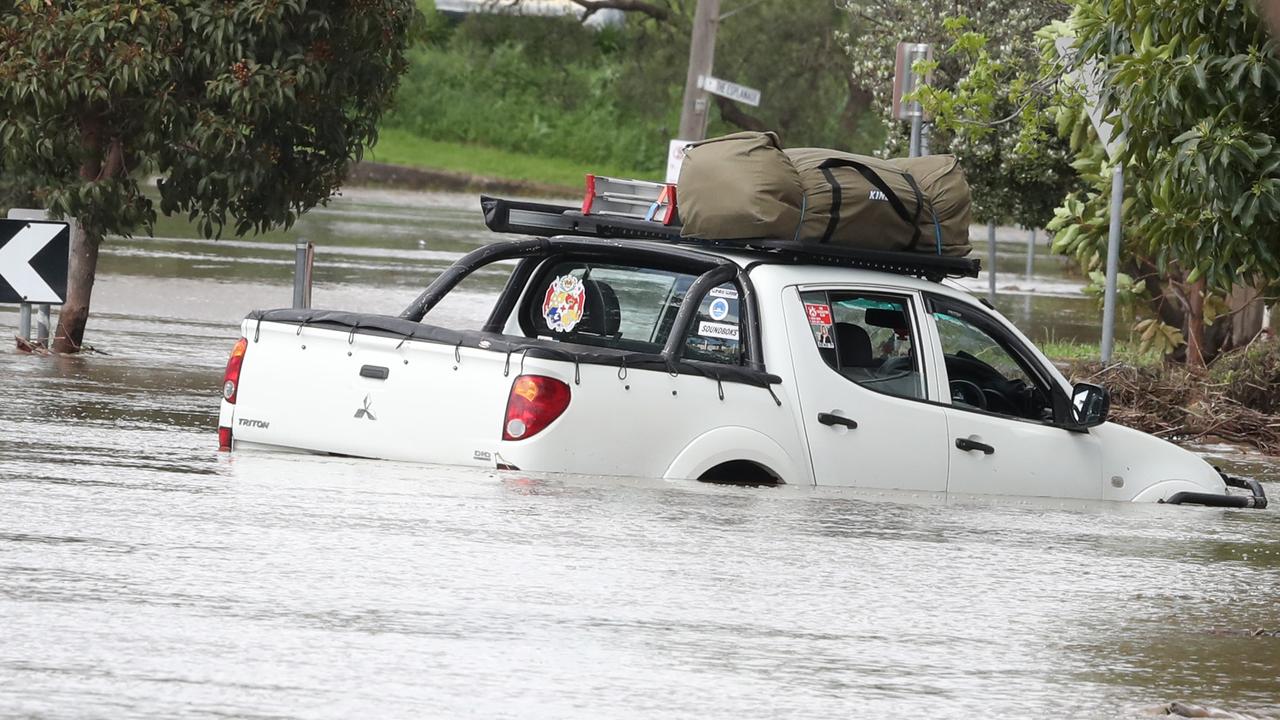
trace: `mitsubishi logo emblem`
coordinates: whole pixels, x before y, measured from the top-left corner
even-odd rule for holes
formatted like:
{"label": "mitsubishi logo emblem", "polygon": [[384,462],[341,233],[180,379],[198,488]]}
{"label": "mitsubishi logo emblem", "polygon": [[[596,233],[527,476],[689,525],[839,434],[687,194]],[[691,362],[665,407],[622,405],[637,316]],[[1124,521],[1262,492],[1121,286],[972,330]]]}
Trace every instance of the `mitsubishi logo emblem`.
{"label": "mitsubishi logo emblem", "polygon": [[363,407],[356,410],[354,416],[356,419],[367,418],[372,421],[376,421],[377,419],[371,408],[371,400],[369,395],[367,394],[363,401]]}

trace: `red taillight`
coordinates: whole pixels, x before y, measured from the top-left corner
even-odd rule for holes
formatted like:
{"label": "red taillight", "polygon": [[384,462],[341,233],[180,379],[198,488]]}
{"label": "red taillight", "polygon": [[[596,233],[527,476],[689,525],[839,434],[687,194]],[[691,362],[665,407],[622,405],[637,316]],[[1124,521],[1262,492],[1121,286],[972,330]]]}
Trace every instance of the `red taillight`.
{"label": "red taillight", "polygon": [[231,450],[232,434],[232,429],[229,427],[218,427],[219,451],[227,451]]}
{"label": "red taillight", "polygon": [[228,360],[224,376],[222,393],[225,400],[232,404],[236,403],[240,373],[243,359],[247,349],[248,340],[242,337],[235,345]]}
{"label": "red taillight", "polygon": [[503,428],[503,440],[522,440],[537,434],[561,415],[569,404],[571,395],[569,385],[559,380],[541,375],[521,375],[514,380],[509,397]]}

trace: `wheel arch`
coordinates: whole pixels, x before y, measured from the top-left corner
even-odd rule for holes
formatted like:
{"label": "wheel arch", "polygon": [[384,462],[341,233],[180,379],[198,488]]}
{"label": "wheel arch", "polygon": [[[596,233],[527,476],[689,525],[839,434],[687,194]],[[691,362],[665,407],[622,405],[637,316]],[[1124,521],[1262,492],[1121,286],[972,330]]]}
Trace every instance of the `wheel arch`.
{"label": "wheel arch", "polygon": [[702,434],[686,445],[677,455],[664,474],[667,479],[701,479],[718,468],[718,472],[749,469],[744,463],[749,463],[766,473],[779,483],[813,483],[812,474],[773,439],[757,431],[742,427],[720,427]]}

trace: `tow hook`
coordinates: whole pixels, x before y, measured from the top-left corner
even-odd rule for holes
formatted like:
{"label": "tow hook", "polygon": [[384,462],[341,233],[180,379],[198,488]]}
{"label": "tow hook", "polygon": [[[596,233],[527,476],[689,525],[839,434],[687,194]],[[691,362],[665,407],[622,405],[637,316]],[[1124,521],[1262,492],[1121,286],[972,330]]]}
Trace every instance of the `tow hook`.
{"label": "tow hook", "polygon": [[1169,504],[1198,504],[1207,506],[1264,509],[1269,505],[1263,489],[1258,480],[1233,477],[1215,468],[1227,486],[1251,491],[1249,496],[1241,495],[1189,492],[1177,492],[1164,501]]}

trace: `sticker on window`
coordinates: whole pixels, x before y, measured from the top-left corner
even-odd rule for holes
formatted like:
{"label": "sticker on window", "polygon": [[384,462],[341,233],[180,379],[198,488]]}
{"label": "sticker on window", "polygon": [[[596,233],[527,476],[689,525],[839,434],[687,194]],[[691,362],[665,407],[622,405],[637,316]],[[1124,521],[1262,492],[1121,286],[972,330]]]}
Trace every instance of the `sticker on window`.
{"label": "sticker on window", "polygon": [[723,288],[717,287],[711,289],[708,294],[712,297],[731,299],[736,299],[739,297],[737,291],[731,288]]}
{"label": "sticker on window", "polygon": [[830,324],[811,325],[818,347],[821,348],[834,349],[835,345],[833,335],[833,326]]}
{"label": "sticker on window", "polygon": [[584,314],[585,298],[585,288],[581,279],[572,275],[564,275],[554,279],[548,288],[542,307],[542,314],[548,328],[557,332],[569,332],[580,322]]}
{"label": "sticker on window", "polygon": [[697,334],[704,337],[737,341],[739,338],[739,327],[734,324],[707,322],[703,321],[698,324]]}
{"label": "sticker on window", "polygon": [[829,326],[833,324],[832,315],[829,305],[824,304],[806,303],[804,305],[809,324],[814,325],[825,325]]}
{"label": "sticker on window", "polygon": [[713,321],[723,321],[728,315],[730,310],[728,301],[724,298],[716,298],[710,304],[708,312]]}

